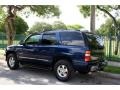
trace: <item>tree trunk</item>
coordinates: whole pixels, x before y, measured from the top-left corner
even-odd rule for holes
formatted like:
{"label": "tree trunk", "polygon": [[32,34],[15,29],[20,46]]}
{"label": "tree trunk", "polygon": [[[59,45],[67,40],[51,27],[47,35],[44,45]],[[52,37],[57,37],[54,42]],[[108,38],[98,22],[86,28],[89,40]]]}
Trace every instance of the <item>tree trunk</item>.
{"label": "tree trunk", "polygon": [[[13,43],[13,42],[15,35],[16,32],[14,26],[14,20],[16,15],[14,15],[13,11],[12,13],[13,9],[13,6],[8,6],[8,15],[5,20],[5,23],[6,35],[8,41],[7,45],[12,45]],[[15,12],[15,14],[16,14],[16,13]]]}
{"label": "tree trunk", "polygon": [[13,43],[13,42],[15,35],[15,30],[13,24],[14,22],[10,19],[6,19],[5,23],[6,35],[8,41],[8,45],[12,45]]}
{"label": "tree trunk", "polygon": [[90,31],[93,33],[95,33],[95,5],[91,5],[91,11],[90,24]]}
{"label": "tree trunk", "polygon": [[116,42],[117,40],[115,50],[115,55],[119,54],[118,53],[119,46],[120,38],[120,31],[117,31],[117,36],[116,40],[117,38]]}

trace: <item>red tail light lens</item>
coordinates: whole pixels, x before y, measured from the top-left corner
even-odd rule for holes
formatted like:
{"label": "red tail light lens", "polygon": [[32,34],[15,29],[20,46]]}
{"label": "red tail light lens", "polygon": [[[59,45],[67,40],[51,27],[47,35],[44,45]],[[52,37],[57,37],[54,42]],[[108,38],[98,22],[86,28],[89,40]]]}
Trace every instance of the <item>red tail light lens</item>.
{"label": "red tail light lens", "polygon": [[88,51],[88,49],[85,53],[85,61],[88,62],[91,60],[91,51]]}

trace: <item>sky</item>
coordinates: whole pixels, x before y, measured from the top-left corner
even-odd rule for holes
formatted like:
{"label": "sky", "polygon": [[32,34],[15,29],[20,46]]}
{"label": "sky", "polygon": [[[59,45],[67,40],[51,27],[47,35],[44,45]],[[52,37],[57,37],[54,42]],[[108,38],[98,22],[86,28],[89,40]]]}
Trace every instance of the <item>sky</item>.
{"label": "sky", "polygon": [[[55,17],[47,19],[43,18],[45,19],[38,17],[35,16],[37,15],[31,15],[27,18],[23,15],[22,14],[22,19],[23,17],[28,24],[30,28],[31,27],[36,23],[34,22],[46,22],[51,24],[55,21],[59,21],[58,20],[63,22],[68,25],[69,24],[78,24],[83,26],[85,30],[89,30],[90,26],[90,18],[88,17],[89,18],[84,18],[82,14],[79,12],[79,7],[78,9],[77,5],[73,5],[69,4],[71,5],[67,4],[69,5],[62,4],[64,5],[59,5],[59,8],[61,12],[60,17],[58,18]],[[98,29],[99,28],[101,24],[105,22],[105,17],[104,19],[103,15],[99,15],[96,19],[96,29]]]}

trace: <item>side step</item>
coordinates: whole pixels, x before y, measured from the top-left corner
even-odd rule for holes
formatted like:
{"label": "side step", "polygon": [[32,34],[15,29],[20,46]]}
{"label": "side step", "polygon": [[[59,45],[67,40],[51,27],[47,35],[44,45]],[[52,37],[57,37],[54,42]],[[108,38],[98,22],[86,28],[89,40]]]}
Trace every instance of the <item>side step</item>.
{"label": "side step", "polygon": [[22,67],[28,67],[34,69],[39,69],[48,70],[52,70],[52,67],[51,67],[47,65],[38,65],[26,64],[22,64]]}

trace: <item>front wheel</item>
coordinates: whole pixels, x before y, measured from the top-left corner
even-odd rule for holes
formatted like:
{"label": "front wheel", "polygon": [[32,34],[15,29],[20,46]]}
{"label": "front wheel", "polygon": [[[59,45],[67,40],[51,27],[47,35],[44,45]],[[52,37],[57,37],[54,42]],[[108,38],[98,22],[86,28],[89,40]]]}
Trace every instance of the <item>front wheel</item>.
{"label": "front wheel", "polygon": [[61,81],[67,81],[71,78],[74,73],[74,70],[70,62],[63,60],[61,60],[57,62],[56,63],[54,67],[54,70],[56,78]]}
{"label": "front wheel", "polygon": [[17,59],[16,55],[12,54],[9,54],[7,57],[7,63],[8,67],[12,70],[18,69],[19,67],[19,63]]}

